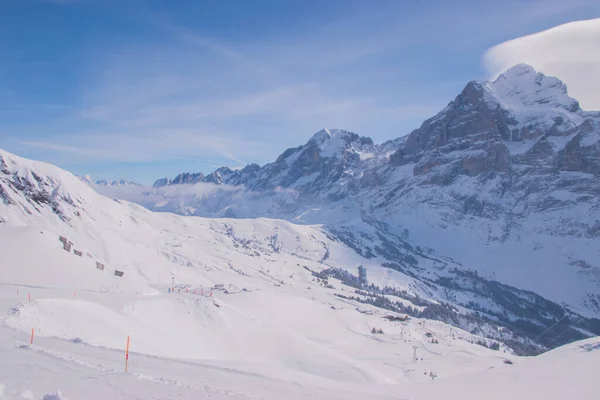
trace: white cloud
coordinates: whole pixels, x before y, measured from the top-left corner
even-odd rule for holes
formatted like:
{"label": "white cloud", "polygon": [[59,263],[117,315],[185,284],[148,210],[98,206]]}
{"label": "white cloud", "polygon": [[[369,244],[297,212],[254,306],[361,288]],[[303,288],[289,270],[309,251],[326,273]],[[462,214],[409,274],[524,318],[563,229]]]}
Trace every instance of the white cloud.
{"label": "white cloud", "polygon": [[93,185],[93,188],[99,193],[105,196],[128,201],[144,205],[148,207],[167,201],[191,201],[198,198],[207,197],[218,192],[243,192],[245,188],[227,185],[219,185],[203,182],[194,184],[181,184],[156,188],[141,186],[128,185],[122,186],[113,186]]}
{"label": "white cloud", "polygon": [[[189,158],[201,161],[208,159],[208,163],[220,166],[230,163],[237,165],[246,165],[248,161],[237,156],[246,152],[253,154],[272,150],[270,144],[260,141],[255,141],[239,137],[232,141],[229,135],[221,135],[197,130],[167,129],[155,129],[148,132],[126,134],[119,132],[90,132],[62,135],[51,140],[24,140],[16,142],[32,149],[50,150],[56,153],[67,155],[71,163],[85,163],[106,161],[113,162],[137,162],[162,161]],[[212,157],[221,157],[222,161],[215,161]],[[50,158],[53,162],[60,163],[59,159]]]}
{"label": "white cloud", "polygon": [[600,110],[600,80],[597,75],[600,70],[600,18],[588,20],[571,22],[540,32],[505,42],[488,49],[483,58],[483,63],[491,79],[497,77],[501,72],[518,63],[528,63],[544,74],[557,77],[567,84],[570,95],[580,101],[582,109],[593,110]]}

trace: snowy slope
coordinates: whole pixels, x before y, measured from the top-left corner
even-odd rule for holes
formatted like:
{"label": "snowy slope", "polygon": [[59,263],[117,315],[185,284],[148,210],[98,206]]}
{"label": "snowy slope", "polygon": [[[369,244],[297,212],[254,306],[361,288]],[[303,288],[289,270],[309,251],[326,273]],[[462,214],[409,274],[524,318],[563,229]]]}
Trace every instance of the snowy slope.
{"label": "snowy slope", "polygon": [[[147,356],[137,351],[136,336],[132,338],[128,373],[124,373],[124,343],[116,350],[93,346],[74,340],[63,340],[47,337],[36,338],[32,347],[28,346],[28,336],[0,327],[0,377],[0,393],[7,399],[41,399],[44,393],[53,394],[59,391],[65,399],[107,399],[122,400],[134,398],[177,399],[207,397],[217,399],[234,398],[249,399],[343,399],[352,398],[432,400],[442,398],[451,400],[480,399],[562,399],[567,395],[584,400],[594,400],[600,387],[598,382],[592,375],[600,358],[598,339],[575,343],[531,359],[510,357],[512,365],[505,365],[502,358],[491,358],[486,354],[474,354],[467,348],[451,353],[443,352],[437,357],[437,346],[433,353],[421,347],[417,349],[425,360],[412,364],[410,346],[396,345],[394,353],[374,355],[365,347],[362,355],[372,361],[376,357],[394,367],[399,384],[364,383],[348,381],[349,376],[342,382],[319,380],[313,375],[303,380],[295,375],[294,383],[281,379],[274,379],[272,374],[282,374],[268,365],[258,374],[253,366],[245,363],[201,360],[184,360]],[[481,363],[478,368],[470,364],[474,358]],[[454,375],[446,376],[441,370],[450,371]]]}
{"label": "snowy slope", "polygon": [[[127,398],[155,393],[161,398],[182,398],[207,394],[216,399],[232,395],[244,398],[348,398],[348,393],[373,395],[377,398],[397,398],[392,385],[429,380],[421,369],[434,370],[441,378],[478,371],[501,363],[512,352],[501,345],[496,352],[476,343],[496,343],[438,321],[415,318],[402,322],[381,318],[395,313],[337,296],[354,294],[354,288],[332,278],[325,284],[310,272],[336,267],[354,271],[360,263],[366,266],[371,282],[410,290],[415,278],[384,268],[332,238],[319,226],[302,226],[279,220],[218,220],[153,213],[137,205],[100,196],[78,178],[49,164],[34,162],[0,151],[2,192],[0,238],[4,250],[0,262],[0,372],[3,395],[8,398],[38,398],[59,388],[66,398]],[[122,374],[124,342],[129,335],[132,340],[129,374]],[[24,346],[33,330],[35,339],[32,347]],[[61,235],[73,245],[65,252]],[[412,361],[414,346],[421,361]]]}
{"label": "snowy slope", "polygon": [[534,358],[520,361],[513,365],[504,365],[491,367],[487,370],[470,375],[405,387],[403,394],[407,399],[424,400],[443,398],[447,399],[476,400],[484,398],[491,400],[518,399],[532,399],[559,400],[569,397],[580,399],[593,399],[597,397],[600,386],[594,377],[595,367],[600,359],[600,340],[596,338],[571,344]]}

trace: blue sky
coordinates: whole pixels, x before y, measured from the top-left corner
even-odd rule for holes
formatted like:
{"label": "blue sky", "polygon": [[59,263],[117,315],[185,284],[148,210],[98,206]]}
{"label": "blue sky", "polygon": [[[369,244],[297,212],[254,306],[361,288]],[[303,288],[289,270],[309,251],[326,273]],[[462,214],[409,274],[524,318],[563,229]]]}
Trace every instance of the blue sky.
{"label": "blue sky", "polygon": [[600,16],[600,4],[594,0],[465,1],[241,0],[204,1],[80,0],[1,0],[0,5],[0,52],[0,148],[27,157],[54,163],[73,172],[108,179],[124,178],[146,183],[184,171],[209,172],[222,165],[237,167],[253,162],[261,164],[272,161],[286,148],[302,144],[323,127],[348,129],[380,142],[407,134],[453,99],[470,79],[486,79],[481,60],[486,50],[497,44],[567,22]]}

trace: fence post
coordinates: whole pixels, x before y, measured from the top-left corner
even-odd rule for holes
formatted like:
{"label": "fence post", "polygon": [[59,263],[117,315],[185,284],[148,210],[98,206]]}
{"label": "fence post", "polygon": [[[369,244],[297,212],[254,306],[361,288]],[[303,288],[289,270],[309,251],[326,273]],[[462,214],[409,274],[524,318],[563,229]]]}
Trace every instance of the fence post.
{"label": "fence post", "polygon": [[128,336],[127,339],[126,349],[125,366],[125,372],[129,371],[128,370],[128,362],[129,354],[130,340],[130,336]]}

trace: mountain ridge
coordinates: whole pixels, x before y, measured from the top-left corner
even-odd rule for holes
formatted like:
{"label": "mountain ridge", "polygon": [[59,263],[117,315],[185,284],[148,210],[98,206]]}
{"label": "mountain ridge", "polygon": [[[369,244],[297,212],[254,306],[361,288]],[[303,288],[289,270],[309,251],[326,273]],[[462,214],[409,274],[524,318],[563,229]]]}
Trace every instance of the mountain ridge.
{"label": "mountain ridge", "polygon": [[[569,97],[566,85],[557,78],[547,76],[526,64],[519,64],[506,71],[493,81],[484,82],[470,81],[457,98],[437,114],[424,122],[421,127],[404,136],[375,145],[370,138],[361,136],[347,130],[326,128],[314,134],[304,145],[286,150],[278,158],[275,163],[304,148],[313,146],[318,142],[320,146],[327,144],[327,150],[321,149],[319,155],[325,157],[333,155],[341,156],[344,152],[355,150],[352,142],[359,140],[365,145],[373,147],[367,156],[385,156],[394,149],[392,157],[397,160],[403,153],[414,151],[417,145],[415,140],[427,139],[422,133],[424,125],[438,122],[453,108],[475,107],[478,112],[486,111],[498,120],[504,120],[502,126],[498,127],[501,137],[508,142],[525,142],[540,138],[546,132],[561,134],[574,129],[583,124],[598,124],[594,119],[600,119],[600,111],[582,111],[577,100]],[[205,182],[238,184],[248,182],[249,178],[242,178],[240,171],[262,169],[274,163],[269,163],[261,167],[255,164],[251,164],[235,172],[223,166],[207,176],[201,173],[181,173],[172,179],[162,178],[153,185],[159,187],[166,185]],[[206,177],[216,174],[222,175],[222,170],[227,170],[226,178],[220,180],[210,179]],[[429,147],[443,145],[447,137],[443,136]],[[551,115],[539,115],[542,111]],[[282,182],[284,186],[294,182]]]}

